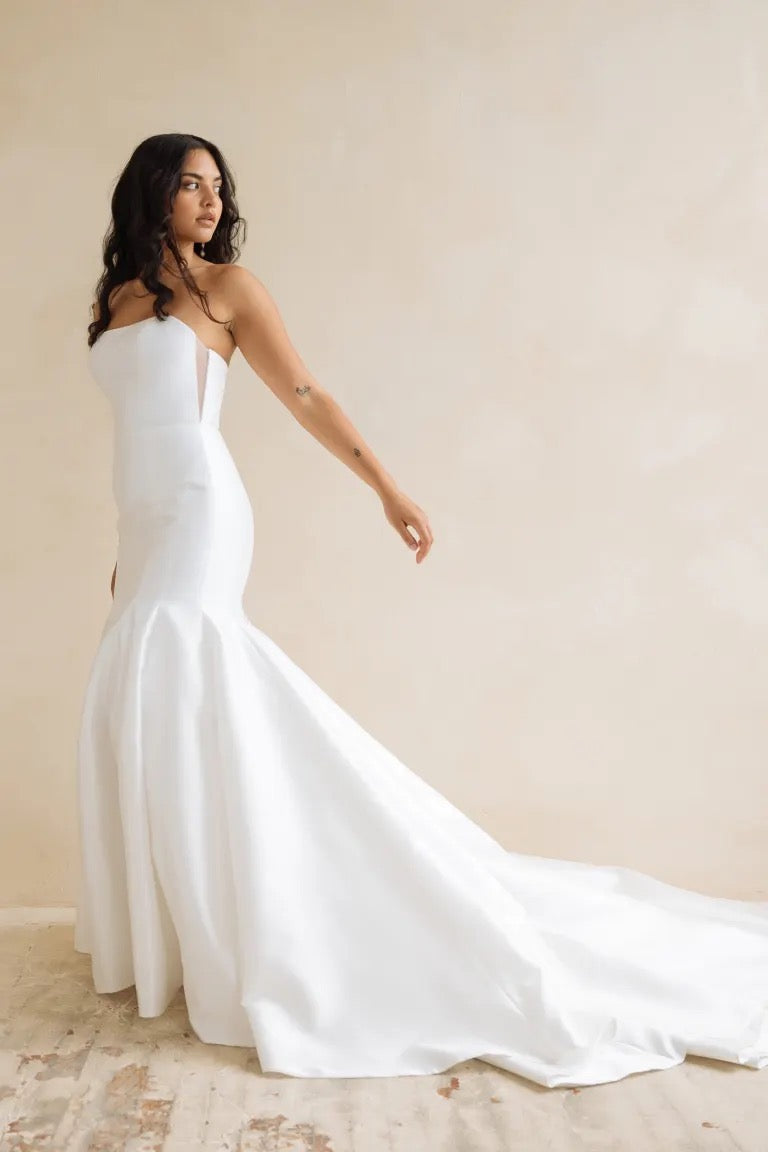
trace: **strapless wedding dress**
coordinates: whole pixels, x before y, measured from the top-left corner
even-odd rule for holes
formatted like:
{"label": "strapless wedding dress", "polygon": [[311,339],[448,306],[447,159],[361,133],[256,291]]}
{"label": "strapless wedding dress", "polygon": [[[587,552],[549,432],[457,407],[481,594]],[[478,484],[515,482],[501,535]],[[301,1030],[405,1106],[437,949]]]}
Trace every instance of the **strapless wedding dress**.
{"label": "strapless wedding dress", "polygon": [[228,364],[175,315],[161,322],[154,317],[103,333],[89,352],[92,375],[110,400],[114,418],[114,495],[119,516],[116,589],[87,681],[78,744],[78,798],[82,868],[74,948],[90,955],[95,990],[109,993],[135,985],[140,1016],[159,1016],[183,984],[191,1026],[202,1042],[255,1047],[263,1070],[305,1077],[363,1077],[437,1073],[473,1056],[544,1086],[592,1085],[678,1064],[690,1053],[760,1069],[768,1065],[768,903],[718,898],[680,889],[628,868],[543,858],[508,851],[372,737],[245,615],[241,601],[253,553],[253,511],[218,426]]}

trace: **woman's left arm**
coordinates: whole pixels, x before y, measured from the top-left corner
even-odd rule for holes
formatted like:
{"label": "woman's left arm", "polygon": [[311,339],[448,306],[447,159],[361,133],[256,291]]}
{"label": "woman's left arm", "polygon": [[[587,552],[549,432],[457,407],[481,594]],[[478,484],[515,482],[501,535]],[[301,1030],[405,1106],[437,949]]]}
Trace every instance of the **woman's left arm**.
{"label": "woman's left arm", "polygon": [[[263,283],[247,269],[233,264],[228,270],[224,283],[230,315],[229,330],[249,365],[306,430],[373,489],[380,497],[386,518],[410,548],[416,550],[417,563],[422,562],[431,548],[433,537],[426,513],[400,490],[330,393],[316,381],[292,344],[275,303]],[[412,536],[411,527],[418,534],[418,541]]]}

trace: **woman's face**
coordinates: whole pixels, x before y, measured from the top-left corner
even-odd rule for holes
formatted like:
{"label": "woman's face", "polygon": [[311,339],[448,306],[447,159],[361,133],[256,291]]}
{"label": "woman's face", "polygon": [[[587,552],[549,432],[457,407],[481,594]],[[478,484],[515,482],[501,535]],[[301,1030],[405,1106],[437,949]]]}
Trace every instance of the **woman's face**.
{"label": "woman's face", "polygon": [[179,188],[173,206],[171,221],[178,242],[205,242],[210,240],[219,221],[222,210],[221,192],[222,180],[216,164],[210,153],[204,149],[194,149],[187,153],[182,168]]}

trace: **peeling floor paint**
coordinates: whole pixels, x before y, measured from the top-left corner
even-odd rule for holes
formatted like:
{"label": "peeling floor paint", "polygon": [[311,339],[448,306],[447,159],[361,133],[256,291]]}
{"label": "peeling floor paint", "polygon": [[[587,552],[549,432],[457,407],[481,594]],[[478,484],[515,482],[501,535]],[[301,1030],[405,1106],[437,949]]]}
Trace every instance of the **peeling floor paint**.
{"label": "peeling floor paint", "polygon": [[424,1077],[313,1079],[261,1073],[257,1050],[202,1044],[191,1031],[182,989],[162,1018],[138,1018],[134,988],[103,996],[93,991],[89,958],[74,951],[72,924],[0,927],[0,1152],[313,1152],[607,1152],[768,1152],[768,1080],[763,1072],[691,1057],[675,1069],[634,1075],[614,1084],[548,1090],[479,1061],[467,1061],[446,1072]]}

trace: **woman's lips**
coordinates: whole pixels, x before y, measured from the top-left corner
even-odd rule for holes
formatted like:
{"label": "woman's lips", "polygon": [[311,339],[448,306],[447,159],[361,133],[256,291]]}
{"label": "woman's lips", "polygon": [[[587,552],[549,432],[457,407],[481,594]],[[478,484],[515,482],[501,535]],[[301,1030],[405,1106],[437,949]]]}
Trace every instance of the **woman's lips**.
{"label": "woman's lips", "polygon": [[204,218],[198,218],[198,222],[205,224],[211,225],[215,225],[215,219],[211,218],[207,218],[203,217]]}

